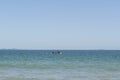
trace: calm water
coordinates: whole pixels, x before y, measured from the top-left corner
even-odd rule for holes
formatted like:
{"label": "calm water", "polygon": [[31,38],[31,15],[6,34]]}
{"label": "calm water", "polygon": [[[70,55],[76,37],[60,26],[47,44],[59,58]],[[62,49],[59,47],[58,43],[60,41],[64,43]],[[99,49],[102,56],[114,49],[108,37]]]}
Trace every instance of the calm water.
{"label": "calm water", "polygon": [[53,55],[49,53],[52,51],[36,50],[0,50],[0,80],[120,80],[120,51],[115,51],[117,50],[111,51],[113,50],[108,51],[102,50],[83,50],[77,51],[73,50],[65,51],[61,51],[64,53],[60,55]]}

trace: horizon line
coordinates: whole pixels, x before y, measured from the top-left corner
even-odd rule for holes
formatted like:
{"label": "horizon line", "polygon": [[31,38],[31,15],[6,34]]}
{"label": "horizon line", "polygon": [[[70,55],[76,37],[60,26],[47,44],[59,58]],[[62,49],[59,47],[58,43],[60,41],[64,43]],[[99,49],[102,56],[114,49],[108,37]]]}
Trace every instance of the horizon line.
{"label": "horizon line", "polygon": [[5,49],[7,48],[0,48],[0,50],[120,50],[120,49],[23,49],[11,48]]}

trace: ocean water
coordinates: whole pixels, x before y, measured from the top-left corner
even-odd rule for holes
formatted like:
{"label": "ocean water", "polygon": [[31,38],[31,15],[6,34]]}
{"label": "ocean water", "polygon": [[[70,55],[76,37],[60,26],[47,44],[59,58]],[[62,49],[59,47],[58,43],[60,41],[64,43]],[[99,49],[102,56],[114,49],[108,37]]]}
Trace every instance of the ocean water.
{"label": "ocean water", "polygon": [[118,50],[62,50],[63,54],[59,55],[58,53],[57,55],[51,54],[51,50],[0,50],[0,80],[120,80],[120,51]]}

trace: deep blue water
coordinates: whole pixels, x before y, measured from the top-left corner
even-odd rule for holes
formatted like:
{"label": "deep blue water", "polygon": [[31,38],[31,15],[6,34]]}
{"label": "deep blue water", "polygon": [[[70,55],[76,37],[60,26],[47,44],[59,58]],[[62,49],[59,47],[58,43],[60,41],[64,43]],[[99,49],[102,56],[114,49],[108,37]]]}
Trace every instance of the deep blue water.
{"label": "deep blue water", "polygon": [[120,51],[118,50],[62,50],[60,51],[64,54],[57,54],[55,55],[50,53],[54,50],[0,50],[0,80],[119,80],[120,78]]}

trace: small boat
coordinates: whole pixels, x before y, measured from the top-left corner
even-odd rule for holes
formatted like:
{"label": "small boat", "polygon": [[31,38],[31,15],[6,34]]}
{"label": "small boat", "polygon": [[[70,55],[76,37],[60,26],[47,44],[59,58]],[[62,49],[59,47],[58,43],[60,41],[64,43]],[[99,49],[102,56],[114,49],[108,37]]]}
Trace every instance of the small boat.
{"label": "small boat", "polygon": [[64,54],[60,51],[52,51],[51,54]]}

